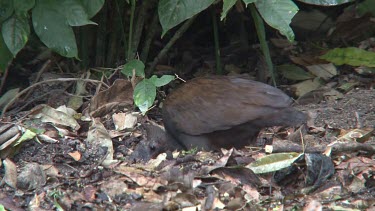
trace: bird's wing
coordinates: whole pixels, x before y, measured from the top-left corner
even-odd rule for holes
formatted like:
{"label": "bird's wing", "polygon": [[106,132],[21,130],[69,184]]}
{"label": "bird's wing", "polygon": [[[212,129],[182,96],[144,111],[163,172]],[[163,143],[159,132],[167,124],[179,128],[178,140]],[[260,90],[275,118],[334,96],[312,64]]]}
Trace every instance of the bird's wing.
{"label": "bird's wing", "polygon": [[169,95],[163,106],[163,115],[165,120],[176,129],[182,132],[192,135],[198,135],[215,131],[228,129],[234,126],[273,114],[282,108],[288,107],[292,101],[288,96],[278,89],[262,83],[234,77],[217,77],[200,78],[194,79],[184,85]]}

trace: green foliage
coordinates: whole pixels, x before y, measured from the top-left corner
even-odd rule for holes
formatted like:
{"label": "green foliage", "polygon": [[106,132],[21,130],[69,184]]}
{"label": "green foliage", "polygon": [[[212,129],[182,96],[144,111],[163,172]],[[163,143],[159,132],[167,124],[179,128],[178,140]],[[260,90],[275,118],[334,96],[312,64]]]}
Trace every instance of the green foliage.
{"label": "green foliage", "polygon": [[160,0],[159,2],[158,9],[159,19],[162,26],[163,30],[162,36],[164,36],[166,32],[175,26],[184,21],[192,17],[207,8],[212,4],[213,4],[215,0],[198,0],[200,1],[192,0]]}
{"label": "green foliage", "polygon": [[353,66],[358,66],[375,67],[375,53],[358,48],[353,47],[350,47],[346,48],[336,48],[327,52],[327,53],[319,58],[324,59],[333,63],[337,65],[341,65],[346,64]]}
{"label": "green foliage", "polygon": [[356,0],[328,0],[330,1],[326,0],[299,0],[297,1],[303,2],[309,4],[321,6],[330,6],[343,4],[351,2],[353,2]]}
{"label": "green foliage", "polygon": [[156,97],[156,88],[163,86],[175,79],[175,77],[171,75],[164,75],[160,78],[155,75],[151,76],[149,79],[145,78],[145,66],[143,62],[139,60],[134,59],[125,64],[121,72],[128,77],[132,77],[134,72],[136,76],[143,78],[136,86],[134,89],[133,96],[135,105],[139,108],[142,113],[145,114],[153,104]]}
{"label": "green foliage", "polygon": [[230,9],[236,4],[237,0],[223,0],[223,9],[222,11],[220,20],[223,21]]}
{"label": "green foliage", "polygon": [[12,57],[15,57],[20,50],[26,45],[30,32],[29,19],[30,21],[29,13],[31,9],[32,17],[32,24],[35,32],[43,43],[49,48],[63,56],[78,58],[78,51],[74,33],[73,32],[72,26],[81,26],[95,23],[88,20],[100,10],[104,3],[104,0],[33,0],[26,1],[22,0],[0,0],[0,26],[1,30],[0,53],[0,72],[6,68]]}
{"label": "green foliage", "polygon": [[154,84],[149,80],[151,79],[144,79],[138,83],[135,88],[133,93],[134,101],[135,105],[140,109],[143,114],[145,114],[150,107],[152,106],[154,101],[156,97],[156,88]]}
{"label": "green foliage", "polygon": [[374,17],[375,15],[375,1],[373,0],[366,0],[358,4],[357,10],[359,14],[363,15],[367,13],[371,13]]}
{"label": "green foliage", "polygon": [[12,55],[10,51],[7,47],[4,40],[3,41],[3,37],[0,33],[0,72],[2,72],[7,68],[9,64],[12,59]]}
{"label": "green foliage", "polygon": [[27,17],[23,15],[14,15],[5,21],[2,26],[2,34],[7,47],[14,56],[26,45],[30,32],[30,28],[29,26]]}
{"label": "green foliage", "polygon": [[176,76],[168,75],[163,75],[163,76],[159,78],[155,75],[154,75],[149,79],[152,84],[157,87],[161,87],[167,84],[176,78],[174,77]]}
{"label": "green foliage", "polygon": [[133,73],[134,70],[135,72],[135,76],[138,76],[144,78],[145,76],[145,66],[143,62],[139,60],[135,59],[128,61],[124,66],[121,72],[122,73],[128,77],[132,77]]}
{"label": "green foliage", "polygon": [[277,67],[277,69],[281,74],[284,77],[290,80],[298,80],[296,81],[303,80],[313,79],[315,76],[310,73],[305,71],[305,70],[298,66],[291,64],[284,64],[286,65],[281,65]]}
{"label": "green foliage", "polygon": [[14,1],[4,0],[0,0],[0,23],[1,23],[12,15],[14,9],[13,2]]}
{"label": "green foliage", "polygon": [[[0,0],[0,72],[4,71],[12,59],[27,43],[31,31],[35,32],[39,39],[49,48],[63,56],[70,58],[78,58],[78,49],[73,27],[94,24],[90,19],[103,7],[105,0]],[[220,1],[210,0],[154,0],[140,1],[133,0],[127,1],[130,6],[130,17],[128,22],[122,22],[123,15],[119,13],[125,5],[124,1],[116,1],[117,11],[110,11],[114,13],[118,12],[120,17],[119,26],[115,26],[123,37],[117,42],[108,43],[108,48],[115,47],[124,41],[126,52],[124,57],[128,60],[121,72],[128,77],[132,76],[134,70],[136,76],[144,78],[134,89],[134,101],[143,113],[152,105],[156,95],[156,88],[164,85],[174,80],[174,76],[166,76],[158,77],[154,75],[147,79],[145,77],[145,61],[133,60],[138,49],[141,37],[146,37],[144,47],[146,56],[140,58],[147,58],[149,47],[154,35],[147,37],[149,34],[142,35],[142,29],[146,28],[144,22],[152,17],[148,14],[154,7],[157,14],[163,30],[161,35],[163,36],[172,28],[189,19],[192,21],[194,16]],[[249,6],[255,22],[263,53],[271,72],[273,67],[266,40],[264,22],[276,29],[291,41],[294,39],[294,34],[289,25],[293,17],[299,10],[292,0],[242,0],[245,5]],[[354,1],[352,0],[299,0],[307,3],[326,6],[336,5]],[[237,0],[223,0],[221,20],[225,19],[227,14],[237,2]],[[111,58],[120,53],[115,51],[108,55],[108,50],[104,48],[107,43],[99,43],[96,53],[104,51],[105,57]],[[156,64],[159,59],[168,51],[175,41],[171,39],[170,45],[161,51],[160,58],[156,57],[152,64]],[[98,36],[107,32],[103,29]],[[112,24],[103,21],[103,25]],[[158,21],[152,21],[156,26]],[[31,30],[29,23],[33,23]],[[127,29],[122,27],[128,24]],[[156,11],[155,5],[159,5]],[[178,39],[179,35],[173,38]],[[89,58],[87,55],[82,58]],[[148,27],[152,28],[149,23]]]}
{"label": "green foliage", "polygon": [[298,7],[291,1],[281,1],[265,0],[255,2],[255,5],[259,13],[262,17],[264,21],[272,27],[278,29],[280,32],[282,34],[288,38],[288,40],[293,41],[294,39],[294,34],[292,30],[289,25],[292,19],[298,11]]}

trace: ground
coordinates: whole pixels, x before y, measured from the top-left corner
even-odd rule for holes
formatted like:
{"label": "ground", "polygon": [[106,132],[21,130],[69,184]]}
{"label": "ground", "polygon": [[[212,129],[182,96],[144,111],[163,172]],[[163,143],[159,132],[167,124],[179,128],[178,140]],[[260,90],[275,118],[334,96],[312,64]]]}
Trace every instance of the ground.
{"label": "ground", "polygon": [[[14,189],[9,185],[13,179],[4,177],[4,183],[0,189],[0,203],[10,210],[22,210],[33,206],[40,210],[50,210],[60,206],[66,210],[102,209],[117,210],[159,210],[163,208],[171,210],[189,207],[224,208],[231,210],[240,208],[249,209],[258,209],[282,207],[286,209],[314,206],[317,208],[337,206],[348,207],[372,207],[374,203],[372,155],[374,151],[357,150],[334,153],[325,161],[333,165],[319,165],[317,170],[330,169],[331,175],[327,174],[327,178],[318,178],[319,184],[306,184],[304,177],[309,177],[307,161],[302,161],[302,166],[290,173],[282,172],[272,179],[272,175],[266,174],[256,175],[246,167],[230,168],[238,165],[245,166],[265,154],[255,148],[217,152],[185,152],[172,159],[172,154],[162,154],[149,162],[133,161],[129,158],[136,145],[147,142],[146,130],[137,130],[136,135],[128,136],[125,140],[114,139],[114,158],[120,161],[106,167],[99,164],[106,152],[86,144],[81,136],[61,138],[57,143],[50,143],[31,141],[25,142],[13,158],[4,163],[7,168],[0,175],[10,175],[12,163],[16,164],[15,169],[18,174],[17,187],[24,183],[23,189]],[[358,127],[371,128],[375,125],[375,93],[372,89],[357,88],[346,93],[342,99],[334,100],[330,99],[304,105],[297,105],[298,109],[310,114],[314,121],[309,123],[309,128],[305,134],[307,146],[319,146],[327,150],[327,144],[336,140],[339,135],[327,135],[336,130],[350,130]],[[79,152],[81,158],[76,161],[73,152]],[[374,136],[366,139],[366,144],[374,141]],[[350,205],[344,203],[348,200],[352,201]],[[338,195],[342,198],[333,198]],[[304,198],[301,194],[307,194]]]}

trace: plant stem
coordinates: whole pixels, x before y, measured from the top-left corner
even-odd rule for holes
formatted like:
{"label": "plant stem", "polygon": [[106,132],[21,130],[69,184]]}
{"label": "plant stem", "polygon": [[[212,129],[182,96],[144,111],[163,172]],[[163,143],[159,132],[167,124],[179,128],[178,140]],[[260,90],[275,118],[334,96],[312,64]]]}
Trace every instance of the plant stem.
{"label": "plant stem", "polygon": [[[156,6],[157,1],[153,0],[146,0],[148,1],[143,1],[142,4],[138,10],[135,22],[135,26],[134,31],[132,45],[132,51],[130,57],[130,58],[134,58],[138,49],[144,27],[145,20],[150,18],[152,16],[151,15],[148,11],[152,8],[158,8]],[[153,10],[157,11],[157,9]],[[144,62],[146,61],[141,60]],[[153,19],[152,22],[154,21]]]}
{"label": "plant stem", "polygon": [[150,76],[160,59],[164,57],[165,55],[173,45],[183,34],[190,26],[193,22],[196,17],[196,15],[188,20],[176,31],[174,35],[165,46],[154,59],[148,70],[146,72],[146,77]]}
{"label": "plant stem", "polygon": [[261,50],[265,59],[273,84],[276,88],[276,83],[275,74],[272,61],[271,58],[269,48],[266,39],[264,22],[255,8],[254,4],[251,4],[250,7],[251,14],[254,20],[255,25],[257,32],[258,37],[260,42]]}
{"label": "plant stem", "polygon": [[156,9],[149,28],[148,33],[147,31],[145,41],[141,54],[140,59],[145,63],[146,63],[148,56],[149,51],[151,44],[152,41],[157,29],[158,29],[158,22],[159,24],[158,16],[158,12]]}
{"label": "plant stem", "polygon": [[133,29],[134,16],[135,12],[136,0],[130,0],[131,6],[131,13],[130,20],[129,33],[128,46],[128,50],[126,56],[127,60],[129,60],[131,59],[132,45]]}
{"label": "plant stem", "polygon": [[212,19],[213,25],[214,43],[215,47],[215,51],[216,69],[216,74],[221,75],[223,74],[222,70],[221,61],[220,53],[219,38],[218,28],[217,19],[214,8],[211,8]]}

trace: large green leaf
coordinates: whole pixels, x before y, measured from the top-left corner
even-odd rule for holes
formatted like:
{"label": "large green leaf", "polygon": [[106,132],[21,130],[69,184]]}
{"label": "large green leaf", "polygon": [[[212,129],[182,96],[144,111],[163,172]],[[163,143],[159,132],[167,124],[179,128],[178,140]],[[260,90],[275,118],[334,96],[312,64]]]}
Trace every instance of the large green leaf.
{"label": "large green leaf", "polygon": [[169,83],[170,82],[175,79],[175,76],[171,75],[163,75],[163,76],[159,78],[155,75],[154,75],[149,79],[151,83],[153,83],[156,87],[160,87],[165,85]]}
{"label": "large green leaf", "polygon": [[223,0],[223,7],[221,15],[221,18],[219,19],[223,20],[226,16],[230,9],[234,6],[237,1],[238,0]]}
{"label": "large green leaf", "polygon": [[8,19],[3,23],[2,30],[2,34],[5,42],[8,48],[11,52],[13,55],[14,58],[20,50],[24,47],[28,40],[28,37],[30,33],[30,30],[27,17],[25,16],[21,16],[13,15],[12,17]]}
{"label": "large green leaf", "polygon": [[135,71],[135,75],[144,78],[145,76],[145,70],[144,72],[145,67],[144,63],[141,61],[136,59],[132,59],[134,60],[131,60],[126,63],[121,71],[121,73],[122,73],[128,77],[132,77],[133,75],[133,70]]}
{"label": "large green leaf", "polygon": [[279,71],[282,76],[290,80],[306,80],[314,78],[314,75],[306,71],[300,67],[292,64],[286,64],[278,66],[277,65],[277,70]]}
{"label": "large green leaf", "polygon": [[317,5],[322,6],[334,6],[346,3],[353,2],[356,0],[299,0],[297,1],[303,2],[309,4]]}
{"label": "large green leaf", "polygon": [[91,18],[96,14],[97,14],[102,7],[103,7],[105,0],[80,0],[81,3],[85,9],[87,14],[89,18]]}
{"label": "large green leaf", "polygon": [[32,12],[32,20],[35,32],[43,43],[49,48],[53,50],[63,56],[68,57],[78,57],[78,52],[75,37],[71,26],[69,26],[64,14],[61,11],[61,2],[57,0],[38,0]]}
{"label": "large green leaf", "polygon": [[248,5],[248,4],[256,2],[258,0],[243,0],[243,2],[244,2],[247,7]]}
{"label": "large green leaf", "polygon": [[11,53],[7,47],[3,39],[2,34],[0,34],[0,72],[4,72],[5,70],[8,66],[12,59],[13,58]]}
{"label": "large green leaf", "polygon": [[366,0],[361,2],[360,2],[357,7],[357,10],[356,11],[361,15],[365,15],[367,13],[371,13],[374,17],[375,15],[375,1],[373,0]]}
{"label": "large green leaf", "polygon": [[24,16],[22,15],[27,15],[27,12],[34,7],[35,3],[35,0],[26,0],[28,1],[22,0],[13,0],[14,4],[15,13],[18,15]]}
{"label": "large green leaf", "polygon": [[254,162],[246,166],[248,168],[252,170],[255,174],[259,174],[272,172],[280,170],[291,166],[299,157],[305,155],[302,153],[290,152],[292,153],[278,153],[267,155],[258,159]]}
{"label": "large green leaf", "polygon": [[164,36],[167,31],[185,20],[190,18],[202,11],[211,5],[215,0],[159,0],[158,11],[160,22],[162,26],[163,30],[162,36]]}
{"label": "large green leaf", "polygon": [[70,26],[81,26],[91,24],[97,24],[89,20],[89,15],[87,14],[85,9],[81,3],[77,0],[63,0],[65,1],[61,1],[62,10]]}
{"label": "large green leaf", "polygon": [[155,99],[156,95],[156,86],[148,79],[144,79],[136,85],[135,90],[134,88],[133,96],[135,104],[140,110],[144,115],[147,111],[152,105]]}
{"label": "large green leaf", "polygon": [[333,63],[337,65],[341,65],[345,64],[353,66],[360,66],[375,67],[375,53],[358,48],[353,47],[350,47],[346,48],[336,48],[327,52],[327,53],[319,58],[324,59]]}
{"label": "large green leaf", "polygon": [[294,34],[292,30],[289,25],[291,21],[294,16],[298,11],[298,7],[290,0],[262,0],[257,2],[256,0],[255,5],[265,22],[272,27],[280,31],[280,33],[287,37],[289,41],[294,41]]}
{"label": "large green leaf", "polygon": [[0,24],[5,20],[11,16],[13,12],[14,8],[13,5],[13,1],[11,0],[0,0]]}

